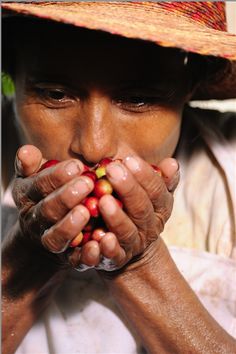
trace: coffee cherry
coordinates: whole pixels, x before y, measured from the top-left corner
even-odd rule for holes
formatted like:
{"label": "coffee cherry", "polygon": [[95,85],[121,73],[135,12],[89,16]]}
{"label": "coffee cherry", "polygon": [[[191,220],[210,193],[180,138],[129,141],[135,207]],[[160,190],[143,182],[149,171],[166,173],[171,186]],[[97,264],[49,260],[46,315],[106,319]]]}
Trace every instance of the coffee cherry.
{"label": "coffee cherry", "polygon": [[88,167],[85,163],[84,165],[84,172],[89,171],[90,171],[89,165]]}
{"label": "coffee cherry", "polygon": [[91,178],[94,183],[97,179],[96,173],[93,171],[86,171],[81,174],[84,176],[86,176],[90,178],[90,180]]}
{"label": "coffee cherry", "polygon": [[70,242],[69,246],[73,248],[79,246],[81,243],[83,239],[83,233],[81,232]]}
{"label": "coffee cherry", "polygon": [[99,163],[99,165],[97,166],[101,167],[105,167],[110,164],[113,160],[110,158],[103,158]]}
{"label": "coffee cherry", "polygon": [[155,172],[161,177],[162,176],[162,172],[161,172],[160,168],[159,168],[156,166],[152,164],[153,165],[151,165]]}
{"label": "coffee cherry", "polygon": [[98,166],[95,171],[97,178],[100,178],[106,175],[106,166],[110,164],[113,160],[110,158],[106,158],[102,159],[99,163]]}
{"label": "coffee cherry", "polygon": [[80,246],[82,246],[86,244],[90,239],[91,241],[92,232],[84,232],[83,234],[83,238],[80,244]]}
{"label": "coffee cherry", "polygon": [[100,242],[103,237],[105,236],[106,232],[104,228],[98,228],[94,230],[92,234],[92,239],[98,242]]}
{"label": "coffee cherry", "polygon": [[96,175],[96,177],[99,179],[104,176],[106,175],[106,170],[104,166],[100,166],[102,167],[98,167],[95,171]]}
{"label": "coffee cherry", "polygon": [[108,194],[112,194],[113,190],[113,189],[110,183],[107,179],[103,178],[101,178],[95,182],[95,184],[94,188],[93,193],[97,198],[101,198],[104,195]]}
{"label": "coffee cherry", "polygon": [[90,197],[85,198],[82,203],[88,210],[91,216],[95,218],[97,218],[99,215],[100,214],[98,206],[98,202],[99,202],[98,198],[93,196],[88,196]]}
{"label": "coffee cherry", "polygon": [[41,167],[38,172],[39,172],[56,164],[60,162],[59,161],[54,159],[50,160],[49,160],[44,163]]}
{"label": "coffee cherry", "polygon": [[[122,162],[121,159],[112,160],[111,158],[103,158],[95,167],[91,168],[84,164],[84,172],[81,174],[88,177],[94,182],[94,189],[90,195],[83,200],[82,204],[86,206],[90,214],[90,218],[89,222],[85,225],[84,229],[70,242],[70,247],[74,247],[81,246],[85,245],[91,239],[100,242],[102,238],[106,234],[107,230],[106,226],[100,214],[99,208],[98,206],[99,200],[103,195],[110,194],[114,197],[119,207],[123,208],[123,204],[116,192],[113,190],[112,186],[106,177],[106,166],[110,164],[113,161],[118,161]],[[58,160],[47,160],[41,167],[39,171],[52,166],[58,163]],[[151,166],[157,174],[161,177],[162,175],[161,169],[152,164]]]}

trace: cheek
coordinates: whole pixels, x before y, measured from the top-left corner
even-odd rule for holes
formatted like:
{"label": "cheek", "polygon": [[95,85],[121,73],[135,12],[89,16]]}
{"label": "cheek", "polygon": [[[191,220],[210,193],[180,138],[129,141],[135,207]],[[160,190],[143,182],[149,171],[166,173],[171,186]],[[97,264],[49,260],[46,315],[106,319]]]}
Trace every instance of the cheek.
{"label": "cheek", "polygon": [[64,122],[61,121],[56,113],[38,105],[29,104],[21,105],[18,103],[16,103],[16,110],[18,118],[27,142],[36,146],[42,151],[43,155],[47,158],[56,158],[60,160],[64,151],[68,151],[68,142],[70,138],[69,130],[64,128],[66,126]]}
{"label": "cheek", "polygon": [[157,163],[164,158],[172,156],[176,148],[179,138],[182,118],[181,117],[181,112],[175,112],[166,110],[164,111],[153,115],[147,119],[145,119],[137,125],[135,130],[133,130],[133,147],[136,152],[143,158],[147,161],[151,163]]}

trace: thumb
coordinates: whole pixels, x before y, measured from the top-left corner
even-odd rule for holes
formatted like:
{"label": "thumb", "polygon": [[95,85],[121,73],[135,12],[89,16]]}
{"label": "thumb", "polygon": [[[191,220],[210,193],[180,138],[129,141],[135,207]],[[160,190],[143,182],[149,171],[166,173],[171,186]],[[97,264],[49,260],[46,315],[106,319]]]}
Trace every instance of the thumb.
{"label": "thumb", "polygon": [[25,177],[29,176],[37,171],[42,164],[47,160],[43,159],[41,151],[36,147],[32,145],[25,145],[21,147],[20,147],[16,153],[15,166],[16,175],[20,176]]}
{"label": "thumb", "polygon": [[176,159],[172,158],[165,158],[165,159],[161,161],[158,165],[159,168],[161,169],[162,173],[166,186],[169,191],[170,192],[174,192],[179,182],[180,177],[179,164]]}

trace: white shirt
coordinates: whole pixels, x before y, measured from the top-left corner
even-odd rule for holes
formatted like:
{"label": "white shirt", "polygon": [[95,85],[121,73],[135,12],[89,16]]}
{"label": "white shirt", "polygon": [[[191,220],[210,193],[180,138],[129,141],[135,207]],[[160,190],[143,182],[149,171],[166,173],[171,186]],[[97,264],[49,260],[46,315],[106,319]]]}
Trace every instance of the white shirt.
{"label": "white shirt", "polygon": [[[183,133],[176,154],[181,166],[181,181],[175,193],[175,201],[172,215],[166,226],[162,235],[178,268],[209,312],[227,332],[236,337],[236,252],[235,217],[236,213],[235,194],[236,169],[234,144],[236,135],[235,131],[236,117],[232,115],[222,115],[216,112],[197,110],[189,110],[186,114]],[[86,354],[128,354],[145,352],[137,336],[133,333],[132,329],[113,301],[103,283],[95,271],[91,270],[84,273],[72,271],[59,290],[52,302],[26,336],[16,353],[21,354],[73,354],[77,353]]]}

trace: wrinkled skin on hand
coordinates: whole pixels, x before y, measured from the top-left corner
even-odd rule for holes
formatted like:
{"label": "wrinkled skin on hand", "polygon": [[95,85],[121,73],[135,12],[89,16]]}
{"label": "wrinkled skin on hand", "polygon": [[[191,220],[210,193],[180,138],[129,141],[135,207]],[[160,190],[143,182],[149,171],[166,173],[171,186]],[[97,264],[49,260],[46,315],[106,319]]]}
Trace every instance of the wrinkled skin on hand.
{"label": "wrinkled skin on hand", "polygon": [[144,252],[152,242],[156,241],[171,213],[173,202],[173,192],[178,182],[179,177],[178,164],[174,159],[164,159],[160,165],[164,178],[160,177],[149,164],[137,156],[125,157],[122,162],[113,162],[107,166],[107,177],[124,204],[125,210],[120,209],[112,195],[104,195],[99,202],[99,208],[109,230],[100,243],[91,240],[81,248],[68,248],[69,243],[83,228],[89,220],[89,212],[80,202],[93,190],[93,183],[91,179],[81,175],[84,169],[82,161],[73,159],[64,161],[37,173],[44,160],[40,151],[36,147],[28,145],[19,149],[16,160],[16,177],[13,189],[13,196],[19,212],[20,227],[25,241],[37,245],[45,250],[45,256],[57,263],[61,267],[69,266],[76,267],[81,263],[91,266],[99,264],[101,256],[105,256],[113,261],[117,267],[122,267],[134,257]]}

